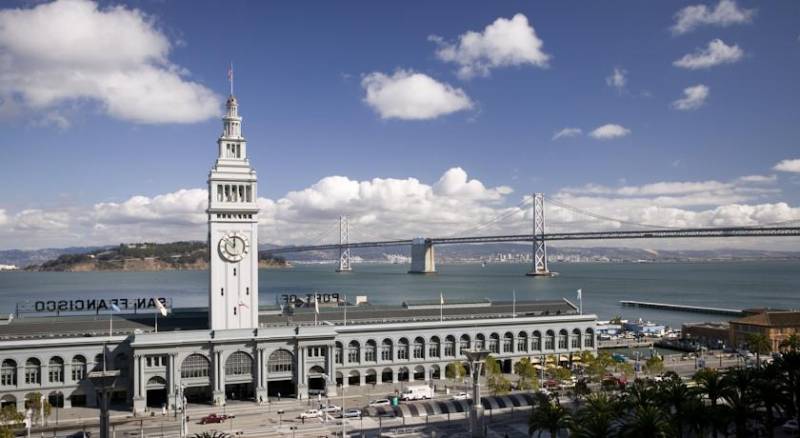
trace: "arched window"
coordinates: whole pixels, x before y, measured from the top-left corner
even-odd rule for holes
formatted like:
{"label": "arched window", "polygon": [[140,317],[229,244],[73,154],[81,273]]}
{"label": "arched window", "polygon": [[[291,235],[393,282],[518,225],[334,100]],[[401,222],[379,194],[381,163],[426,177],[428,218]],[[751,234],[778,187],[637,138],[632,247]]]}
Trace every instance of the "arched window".
{"label": "arched window", "polygon": [[268,371],[271,373],[289,373],[293,371],[293,356],[290,351],[283,349],[279,349],[270,354],[268,361]]}
{"label": "arched window", "polygon": [[440,340],[437,336],[433,336],[430,340],[428,346],[428,358],[440,358]]}
{"label": "arched window", "polygon": [[64,382],[64,363],[63,359],[57,356],[53,356],[49,361],[48,366],[48,381],[52,383],[60,382]]}
{"label": "arched window", "polygon": [[540,351],[542,348],[542,337],[541,332],[537,331],[534,331],[532,336],[531,343],[531,347],[533,351]]}
{"label": "arched window", "polygon": [[85,378],[87,367],[87,363],[85,357],[81,355],[77,355],[72,358],[71,367],[71,374],[72,380],[77,382]]}
{"label": "arched window", "polygon": [[365,347],[365,361],[370,362],[377,362],[377,346],[375,340],[367,340]]}
{"label": "arched window", "polygon": [[26,362],[24,371],[25,381],[26,384],[41,384],[41,364],[39,360],[35,358],[29,358]]}
{"label": "arched window", "polygon": [[392,348],[392,340],[387,338],[382,341],[381,348],[381,361],[393,361]]}
{"label": "arched window", "polygon": [[471,340],[469,336],[470,335],[465,334],[461,336],[459,343],[459,355],[464,355],[466,351],[470,349]]}
{"label": "arched window", "polygon": [[253,361],[251,357],[248,353],[241,351],[237,351],[230,355],[226,361],[225,366],[225,372],[227,376],[235,376],[252,375],[253,367]]}
{"label": "arched window", "polygon": [[210,360],[201,354],[191,354],[181,363],[181,378],[189,379],[194,378],[207,378],[210,374]]}
{"label": "arched window", "polygon": [[476,350],[480,350],[484,349],[485,343],[485,336],[482,334],[477,334],[476,336],[474,349],[475,348]]}
{"label": "arched window", "polygon": [[397,355],[398,359],[409,360],[409,341],[405,338],[401,338],[398,342],[398,346]]}
{"label": "arched window", "polygon": [[503,346],[502,351],[505,353],[509,353],[513,352],[514,343],[513,334],[509,332],[508,332],[504,335],[503,342]]}
{"label": "arched window", "polygon": [[561,349],[567,349],[568,341],[568,334],[567,330],[563,329],[562,328],[559,332],[558,343],[558,348]]}
{"label": "arched window", "polygon": [[585,332],[586,333],[585,340],[585,346],[590,348],[594,347],[594,343],[595,337],[593,329],[589,328],[587,328]]}
{"label": "arched window", "polygon": [[523,331],[522,331],[518,333],[517,344],[517,351],[520,352],[527,352],[528,350],[528,340],[527,333]]}
{"label": "arched window", "polygon": [[17,365],[15,361],[10,359],[4,359],[0,368],[0,385],[5,386],[17,386]]}
{"label": "arched window", "polygon": [[490,336],[488,347],[490,352],[496,354],[500,353],[499,348],[499,335],[496,333],[491,333]]}
{"label": "arched window", "polygon": [[[102,371],[104,367],[105,358],[103,353],[95,355],[94,361],[94,365],[93,370],[98,371]],[[146,359],[150,362],[150,356]]]}
{"label": "arched window", "polygon": [[545,350],[554,350],[555,346],[555,335],[553,331],[549,329],[546,333],[545,344]]}
{"label": "arched window", "polygon": [[343,346],[340,342],[336,342],[335,345],[335,363],[340,364],[344,363],[343,362]]}
{"label": "arched window", "polygon": [[420,337],[416,337],[414,341],[413,350],[413,358],[416,359],[420,359],[424,358],[424,339]]}
{"label": "arched window", "polygon": [[349,343],[348,348],[348,363],[360,363],[360,344],[354,340]]}
{"label": "arched window", "polygon": [[571,348],[576,349],[582,348],[581,347],[581,331],[577,328],[572,331],[572,335],[570,343]]}
{"label": "arched window", "polygon": [[455,355],[455,337],[451,335],[449,335],[445,338],[444,349],[444,355],[447,357],[454,357]]}

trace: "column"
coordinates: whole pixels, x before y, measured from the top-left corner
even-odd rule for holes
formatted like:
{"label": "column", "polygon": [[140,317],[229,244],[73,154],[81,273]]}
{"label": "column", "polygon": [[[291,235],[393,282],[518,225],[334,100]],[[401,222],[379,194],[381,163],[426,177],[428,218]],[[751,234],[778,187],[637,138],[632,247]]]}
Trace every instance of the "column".
{"label": "column", "polygon": [[264,347],[258,347],[256,352],[257,362],[257,373],[256,399],[259,404],[268,402],[268,395],[265,362],[265,351]]}
{"label": "column", "polygon": [[226,397],[225,392],[225,386],[224,365],[222,361],[223,351],[214,351],[214,355],[215,383],[215,390],[213,396],[215,406],[221,406],[225,404]]}
{"label": "column", "polygon": [[297,397],[300,399],[308,399],[308,393],[306,371],[306,346],[298,343],[297,352],[297,369],[295,373],[297,380]]}
{"label": "column", "polygon": [[175,370],[177,353],[173,352],[169,354],[169,360],[167,374],[167,403],[174,411],[177,407],[176,392],[176,374]]}
{"label": "column", "polygon": [[329,397],[337,395],[336,375],[335,352],[335,344],[328,344],[326,347],[327,351],[326,358],[326,370],[328,377],[327,386],[326,390]]}
{"label": "column", "polygon": [[[134,354],[134,371],[132,375],[134,395],[133,398],[133,405],[134,413],[140,413],[144,412],[146,405],[146,400],[143,394],[144,377],[143,362],[143,356],[140,354]],[[88,393],[87,398],[88,400]]]}

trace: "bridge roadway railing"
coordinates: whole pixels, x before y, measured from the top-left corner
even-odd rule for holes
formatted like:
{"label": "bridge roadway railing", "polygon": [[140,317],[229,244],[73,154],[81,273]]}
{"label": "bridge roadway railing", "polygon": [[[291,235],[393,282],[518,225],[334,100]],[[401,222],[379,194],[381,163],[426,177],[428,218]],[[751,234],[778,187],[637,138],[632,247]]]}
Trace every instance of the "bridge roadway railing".
{"label": "bridge roadway railing", "polygon": [[[748,237],[800,237],[800,227],[726,227],[718,228],[668,229],[627,231],[587,232],[563,233],[550,233],[535,236],[531,234],[460,237],[431,238],[425,239],[427,244],[486,243],[513,242],[530,242],[541,239],[547,241],[590,240],[623,239],[680,238]],[[311,245],[278,248],[262,251],[268,254],[290,253],[317,250],[335,250],[345,246],[351,248],[381,247],[411,245],[413,239],[395,240],[350,243],[345,245],[339,244]]]}

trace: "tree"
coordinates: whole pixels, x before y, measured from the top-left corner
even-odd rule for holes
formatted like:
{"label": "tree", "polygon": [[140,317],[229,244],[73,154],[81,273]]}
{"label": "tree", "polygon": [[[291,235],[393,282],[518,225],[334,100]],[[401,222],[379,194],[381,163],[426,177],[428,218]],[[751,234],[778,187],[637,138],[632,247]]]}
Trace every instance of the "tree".
{"label": "tree", "polygon": [[524,357],[514,365],[514,372],[519,378],[517,388],[523,390],[529,390],[538,388],[539,384],[536,374],[536,370],[528,357]]}
{"label": "tree", "polygon": [[659,375],[663,373],[664,369],[664,360],[659,356],[655,355],[647,359],[645,363],[645,368],[647,373],[653,375]]}
{"label": "tree", "polygon": [[587,397],[586,404],[577,411],[575,418],[570,424],[570,436],[576,438],[602,438],[613,436],[617,427],[616,420],[620,415],[620,404],[616,399],[603,392],[595,393]]}
{"label": "tree", "polygon": [[501,366],[499,361],[490,354],[485,360],[484,366],[485,370],[487,376],[501,374],[502,372]]}
{"label": "tree", "polygon": [[800,336],[796,333],[792,333],[788,338],[781,341],[779,345],[779,350],[783,352],[796,352],[800,351]]}
{"label": "tree", "polygon": [[208,432],[196,433],[193,436],[193,438],[229,438],[232,437],[228,434],[224,432],[214,431],[209,432],[207,431]]}
{"label": "tree", "polygon": [[561,367],[557,367],[551,371],[552,375],[555,379],[563,381],[564,380],[570,379],[572,377],[572,373],[569,369]]}
{"label": "tree", "polygon": [[780,381],[786,393],[787,401],[787,411],[792,415],[795,420],[800,422],[800,352],[794,351],[789,351],[784,353],[773,362],[779,371]]}
{"label": "tree", "polygon": [[681,437],[683,432],[687,406],[691,405],[695,401],[699,401],[696,392],[691,392],[681,378],[673,373],[658,386],[658,396],[662,405],[668,408],[671,415],[671,422],[676,436]]}
{"label": "tree", "polygon": [[694,375],[693,379],[697,384],[698,391],[709,400],[711,405],[709,411],[713,422],[712,429],[713,437],[717,437],[720,424],[717,420],[722,418],[718,408],[718,402],[723,396],[726,390],[726,382],[724,382],[721,374],[716,370],[708,368],[703,368]]}
{"label": "tree", "polygon": [[465,366],[463,362],[457,361],[453,361],[446,366],[445,373],[446,377],[455,381],[461,380],[467,376],[467,371]]}
{"label": "tree", "polygon": [[16,410],[16,407],[12,405],[7,405],[0,410],[0,438],[14,438],[16,435],[16,430],[21,429],[23,425],[24,415]]}
{"label": "tree", "polygon": [[42,397],[41,393],[37,392],[33,392],[26,395],[26,406],[32,410],[32,422],[39,422],[41,417],[40,416],[41,411],[44,410],[44,417],[48,417],[51,412],[51,406],[48,400],[45,397],[42,406]]}
{"label": "tree", "polygon": [[723,392],[723,399],[733,415],[737,438],[744,438],[750,436],[748,429],[748,422],[753,416],[758,406],[758,402],[753,393],[755,374],[751,369],[734,369],[722,378],[727,386]]}
{"label": "tree", "polygon": [[757,363],[757,367],[761,367],[760,356],[762,354],[767,354],[771,352],[772,348],[772,344],[769,338],[765,334],[758,332],[748,334],[746,339],[747,341],[747,346],[749,351],[756,354]]}
{"label": "tree", "polygon": [[561,429],[568,427],[571,423],[571,418],[569,414],[560,404],[557,399],[552,399],[546,397],[539,397],[529,419],[529,435],[536,433],[540,436],[542,431],[548,431],[553,438],[557,438]]}
{"label": "tree", "polygon": [[761,402],[764,408],[763,417],[763,422],[767,437],[771,438],[774,436],[775,420],[775,413],[779,410],[779,406],[787,405],[788,399],[785,388],[780,379],[781,372],[776,364],[772,363],[759,370],[756,374],[753,390],[755,395]]}
{"label": "tree", "polygon": [[[583,361],[586,365],[585,369],[587,374],[594,380],[599,380],[606,374],[607,370],[614,362],[614,361],[610,353],[606,352],[602,352],[595,357],[593,356],[588,360]],[[584,360],[583,356],[581,360]]]}
{"label": "tree", "polygon": [[666,416],[659,406],[647,404],[636,406],[625,420],[621,430],[621,437],[637,438],[642,437],[663,438],[670,437],[671,427]]}
{"label": "tree", "polygon": [[500,374],[494,374],[487,377],[487,385],[491,392],[495,395],[499,395],[507,393],[511,390],[511,383],[504,375]]}

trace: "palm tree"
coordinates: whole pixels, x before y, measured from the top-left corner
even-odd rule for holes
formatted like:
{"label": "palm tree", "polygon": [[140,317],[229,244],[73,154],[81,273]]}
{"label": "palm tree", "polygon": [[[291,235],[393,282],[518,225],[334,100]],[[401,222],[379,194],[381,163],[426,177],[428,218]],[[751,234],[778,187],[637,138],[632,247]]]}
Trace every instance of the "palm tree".
{"label": "palm tree", "polygon": [[611,397],[606,393],[595,393],[587,397],[586,403],[576,414],[575,420],[571,422],[569,429],[572,437],[577,438],[602,438],[613,436],[617,428],[616,420],[620,414],[620,405],[616,399]]}
{"label": "palm tree", "polygon": [[662,404],[670,410],[673,428],[677,437],[683,437],[684,422],[684,418],[687,405],[698,399],[697,396],[686,386],[680,378],[676,375],[665,380],[658,388],[658,394]]}
{"label": "palm tree", "polygon": [[779,350],[783,352],[787,352],[789,351],[796,352],[800,351],[800,337],[797,333],[793,333],[786,339],[780,342],[779,346]]}
{"label": "palm tree", "polygon": [[548,431],[553,438],[557,438],[561,429],[568,427],[571,422],[571,418],[567,410],[560,405],[557,398],[552,400],[547,397],[537,397],[537,403],[533,410],[529,419],[529,435],[533,437],[533,434],[538,432],[537,436],[541,436],[541,431]]}
{"label": "palm tree", "polygon": [[718,402],[725,392],[726,385],[720,373],[714,369],[704,368],[699,371],[694,375],[693,379],[697,384],[697,390],[709,400],[711,405],[710,412],[712,419],[716,424],[712,424],[712,433],[714,438],[718,437],[719,422],[715,420],[722,417],[717,415],[719,413]]}
{"label": "palm tree", "polygon": [[642,405],[635,407],[625,420],[622,426],[620,435],[624,438],[652,437],[653,438],[665,438],[670,436],[671,428],[670,424],[666,416],[659,406],[649,405]]}
{"label": "palm tree", "polygon": [[787,351],[775,360],[774,364],[779,371],[779,378],[787,397],[787,409],[796,421],[800,422],[800,352],[796,351]]}
{"label": "palm tree", "polygon": [[758,401],[754,395],[755,373],[749,369],[734,369],[722,379],[727,383],[727,387],[722,396],[733,415],[736,434],[736,438],[743,438],[748,436],[748,423],[757,409]]}
{"label": "palm tree", "polygon": [[763,418],[763,424],[768,438],[772,438],[774,434],[776,412],[779,412],[781,406],[785,406],[788,402],[787,394],[784,386],[780,378],[781,371],[775,363],[771,363],[760,370],[756,373],[753,391],[756,398],[761,401],[764,409]]}
{"label": "palm tree", "polygon": [[769,338],[769,337],[762,333],[758,332],[748,334],[746,339],[747,345],[749,351],[756,354],[757,365],[760,369],[760,354],[769,354],[772,350],[772,343]]}
{"label": "palm tree", "polygon": [[711,423],[709,407],[700,399],[696,396],[689,399],[684,403],[682,423],[685,424],[688,430],[694,433],[694,436],[699,437],[705,437],[707,436],[706,432]]}

